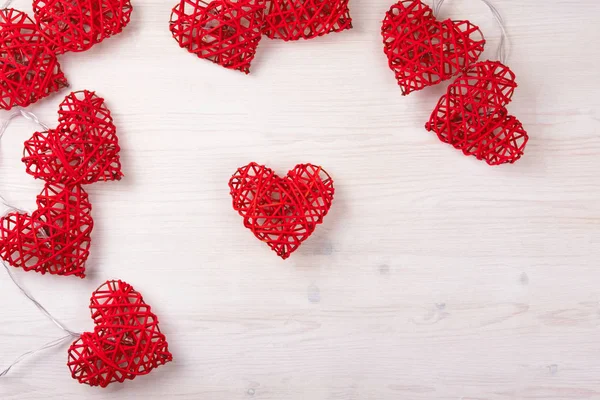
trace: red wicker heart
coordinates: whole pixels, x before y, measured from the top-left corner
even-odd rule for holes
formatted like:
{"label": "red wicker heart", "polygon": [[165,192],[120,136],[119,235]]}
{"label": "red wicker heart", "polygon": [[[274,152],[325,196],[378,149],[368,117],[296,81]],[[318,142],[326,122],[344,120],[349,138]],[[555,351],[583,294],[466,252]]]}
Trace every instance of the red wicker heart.
{"label": "red wicker heart", "polygon": [[54,54],[48,47],[47,41],[37,29],[36,25],[25,13],[12,9],[2,9],[0,13],[0,109],[9,110],[16,106],[26,107],[31,104],[68,85],[67,81]]}
{"label": "red wicker heart", "polygon": [[170,22],[170,29],[174,38],[181,47],[201,58],[207,59],[226,68],[238,70],[249,74],[252,60],[254,59],[258,45],[261,39],[261,30],[264,20],[264,4],[262,0],[215,0],[209,4],[202,0],[181,0],[173,9]]}
{"label": "red wicker heart", "polygon": [[352,28],[352,21],[348,6],[348,0],[272,0],[267,3],[267,12],[263,33],[271,39],[281,39],[285,41],[313,38],[334,32],[338,32]]}
{"label": "red wicker heart", "polygon": [[38,23],[39,28],[52,43],[53,49],[58,55],[69,51],[78,52],[84,51],[107,38],[120,33],[130,21],[132,6],[129,0],[33,0],[34,16]]}
{"label": "red wicker heart", "polygon": [[30,215],[20,212],[12,212],[0,219],[0,257],[13,267],[22,268],[26,271],[35,271],[43,274],[48,273],[56,275],[85,277],[85,263],[89,255],[90,237],[93,227],[93,221],[91,215],[91,205],[86,192],[79,186],[67,187],[63,185],[54,185],[46,184],[42,192],[37,197],[37,210]]}
{"label": "red wicker heart", "polygon": [[244,226],[251,230],[258,239],[264,242],[282,258],[286,259],[313,233],[317,225],[322,223],[331,206],[334,195],[333,180],[322,168],[311,164],[299,164],[283,178],[278,177],[270,168],[252,163],[244,167],[238,169],[229,182],[234,209],[244,218]]}
{"label": "red wicker heart", "polygon": [[120,180],[122,176],[119,155],[120,147],[111,115],[102,98],[98,97],[94,92],[86,91],[70,93],[61,104],[59,111],[59,124],[57,128],[44,132],[37,132],[25,142],[24,156],[22,160],[25,164],[27,173],[35,177],[54,183],[77,184],[89,184],[99,181]]}
{"label": "red wicker heart", "polygon": [[145,303],[140,293],[127,283],[113,280],[105,283],[92,294],[90,306],[91,314],[95,324],[94,333],[86,332],[69,347],[68,354],[68,366],[74,379],[83,384],[105,387],[114,382],[123,382],[127,379],[131,380],[138,376],[149,374],[153,369],[173,360],[166,339],[159,329],[157,316],[151,311],[151,307]]}
{"label": "red wicker heart", "polygon": [[417,0],[403,0],[392,6],[386,14],[382,28],[384,51],[388,58],[390,68],[393,70],[404,95],[437,84],[458,74],[477,60],[484,49],[485,41],[479,28],[468,21],[436,20],[430,7]]}
{"label": "red wicker heart", "polygon": [[462,150],[465,155],[471,155],[492,165],[497,165],[516,162],[522,156],[528,140],[528,136],[520,121],[508,113],[505,107],[510,101],[517,86],[514,73],[502,63],[494,61],[485,61],[474,65],[448,87],[446,95],[442,96],[432,114],[430,120],[426,125],[427,130],[435,132],[440,140]]}

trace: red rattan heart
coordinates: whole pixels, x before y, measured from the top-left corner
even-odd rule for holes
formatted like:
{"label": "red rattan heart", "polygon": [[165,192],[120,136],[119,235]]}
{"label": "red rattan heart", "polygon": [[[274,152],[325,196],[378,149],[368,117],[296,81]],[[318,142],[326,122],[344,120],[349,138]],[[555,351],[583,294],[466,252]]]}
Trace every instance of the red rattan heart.
{"label": "red rattan heart", "polygon": [[209,4],[202,0],[181,0],[173,9],[170,22],[170,29],[174,38],[180,46],[201,58],[207,59],[224,67],[249,73],[251,63],[255,56],[256,50],[261,38],[261,30],[264,20],[264,3],[260,0],[215,0]]}
{"label": "red rattan heart", "polygon": [[499,62],[485,61],[474,65],[448,87],[446,95],[442,96],[432,114],[430,120],[426,125],[426,129],[435,132],[440,140],[462,150],[465,155],[471,155],[492,165],[497,165],[514,162],[521,158],[528,140],[528,136],[519,120],[507,112],[505,106],[510,102],[516,86],[514,73],[507,67]]}
{"label": "red rattan heart", "polygon": [[390,68],[393,70],[404,95],[437,84],[458,74],[477,60],[484,49],[485,41],[479,28],[468,21],[454,21],[448,20],[441,22],[435,19],[432,9],[418,0],[403,0],[392,6],[386,14],[382,28],[382,33],[384,44],[384,51],[388,58]]}
{"label": "red rattan heart", "polygon": [[61,104],[59,111],[59,124],[57,128],[44,132],[37,132],[25,142],[25,147],[23,161],[26,166],[26,172],[35,177],[54,183],[79,184],[89,184],[99,181],[119,180],[122,176],[119,155],[120,148],[111,115],[102,98],[98,97],[94,92],[83,91],[70,93]]}
{"label": "red rattan heart", "polygon": [[84,51],[107,38],[120,33],[130,21],[132,7],[129,0],[33,0],[34,15],[42,32],[52,43],[54,51],[58,54],[70,51],[77,52]]}
{"label": "red rattan heart", "polygon": [[84,384],[105,387],[114,382],[123,382],[127,379],[133,379],[137,376],[149,374],[152,370],[172,360],[172,356],[168,349],[168,344],[164,335],[160,332],[157,316],[151,312],[151,307],[144,302],[142,295],[130,285],[121,281],[107,281],[92,294],[90,307],[95,326],[93,333],[86,332],[70,346],[68,353],[68,365],[73,378]]}
{"label": "red rattan heart", "polygon": [[16,106],[25,107],[68,85],[67,81],[54,54],[48,47],[47,41],[37,29],[36,25],[25,13],[12,9],[2,9],[0,13],[0,109],[9,110]]}
{"label": "red rattan heart", "polygon": [[270,38],[275,39],[289,40],[310,39],[330,33],[337,32],[352,28],[352,21],[348,6],[348,0],[273,0],[268,2],[264,28],[263,33]]}
{"label": "red rattan heart", "polygon": [[286,259],[311,235],[329,211],[334,195],[333,179],[320,167],[309,164],[298,165],[283,178],[278,177],[270,168],[253,163],[241,168],[234,174],[229,183],[234,208],[244,219],[244,226],[251,230],[258,239],[264,242],[282,258]]}
{"label": "red rattan heart", "polygon": [[41,193],[37,197],[37,210],[30,215],[19,212],[12,212],[0,219],[0,257],[14,267],[22,268],[26,271],[35,271],[43,274],[47,273],[66,276],[73,275],[83,278],[85,274],[85,263],[89,255],[90,237],[93,226],[93,221],[91,215],[91,206],[86,192],[79,186],[69,187],[47,184]]}

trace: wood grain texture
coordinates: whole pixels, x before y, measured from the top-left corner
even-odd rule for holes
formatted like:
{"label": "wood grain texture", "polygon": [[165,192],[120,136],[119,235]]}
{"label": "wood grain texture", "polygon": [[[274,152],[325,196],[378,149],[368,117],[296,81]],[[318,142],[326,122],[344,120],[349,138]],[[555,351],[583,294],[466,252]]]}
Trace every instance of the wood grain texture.
{"label": "wood grain texture", "polygon": [[[19,365],[0,381],[1,400],[63,399],[358,400],[417,400],[600,399],[600,97],[600,31],[597,26],[600,4],[596,0],[496,1],[507,22],[513,48],[509,62],[520,84],[509,110],[525,124],[531,137],[524,159],[512,167],[491,168],[444,145],[422,128],[445,85],[403,98],[383,55],[379,29],[390,0],[350,0],[356,29],[307,42],[285,43],[263,40],[250,77],[220,68],[180,50],[169,34],[170,0],[136,1],[131,25],[121,34],[84,53],[63,56],[61,61],[74,89],[94,89],[107,100],[119,128],[125,180],[88,187],[96,223],[88,280],[66,279],[16,271],[17,278],[72,330],[92,329],[87,307],[91,292],[107,278],[125,279],[139,289],[158,315],[176,361],[145,377],[101,391],[73,382],[66,367],[66,346],[41,353]],[[333,208],[318,231],[287,262],[281,261],[247,231],[231,207],[227,181],[236,168],[251,161],[265,163],[283,174],[298,162],[320,163],[335,179],[337,191]],[[62,335],[4,276],[0,281],[0,363],[5,366],[22,353]],[[23,119],[13,121],[0,146],[0,193],[13,204],[31,208],[42,185],[25,174],[19,160],[23,142],[37,128]],[[444,16],[467,18],[480,25],[490,42],[484,56],[492,57],[500,34],[485,6],[476,0],[452,0],[443,7]],[[43,121],[53,125],[64,91],[31,108]],[[29,2],[16,0],[15,7],[30,11]]]}

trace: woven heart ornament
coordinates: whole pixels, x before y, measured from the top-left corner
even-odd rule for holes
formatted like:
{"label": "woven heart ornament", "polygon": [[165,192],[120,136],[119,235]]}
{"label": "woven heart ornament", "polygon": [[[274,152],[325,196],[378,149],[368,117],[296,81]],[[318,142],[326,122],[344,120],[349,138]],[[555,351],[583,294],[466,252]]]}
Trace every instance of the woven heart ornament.
{"label": "woven heart ornament", "polygon": [[502,63],[495,61],[486,61],[475,64],[449,86],[445,95],[441,97],[426,126],[426,130],[435,132],[441,141],[450,144],[464,153],[485,161],[490,165],[497,165],[515,162],[521,158],[528,140],[528,136],[521,123],[516,117],[509,115],[505,106],[510,102],[516,86],[514,73]]}
{"label": "woven heart ornament", "polygon": [[59,111],[58,127],[44,132],[37,132],[25,142],[24,156],[22,160],[26,166],[26,173],[52,183],[77,184],[89,184],[99,181],[121,180],[122,175],[119,154],[120,149],[115,127],[110,112],[106,106],[104,100],[88,90],[69,94],[61,104]]}
{"label": "woven heart ornament", "polygon": [[479,28],[468,21],[457,21],[447,20],[440,22],[434,16],[430,7],[417,0],[402,0],[392,6],[386,14],[382,27],[382,33],[384,45],[384,51],[388,58],[389,66],[395,74],[396,79],[404,95],[437,84],[458,74],[477,61],[485,46],[485,41]]}
{"label": "woven heart ornament", "polygon": [[24,13],[14,9],[1,9],[0,14],[0,109],[9,110],[16,106],[25,107],[69,85],[53,52],[48,48],[48,43],[31,19]]}
{"label": "woven heart ornament", "polygon": [[34,16],[38,23],[39,28],[52,44],[52,48],[58,55],[69,51],[78,52],[84,51],[107,38],[120,33],[130,21],[132,6],[129,0],[33,0],[33,6]]}
{"label": "woven heart ornament", "polygon": [[86,385],[105,387],[114,382],[123,382],[127,379],[133,380],[135,377],[148,374],[154,369],[172,360],[166,339],[159,329],[157,316],[151,311],[151,307],[145,303],[140,293],[127,283],[113,280],[105,283],[92,294],[90,306],[91,315],[95,325],[94,331],[85,333],[71,345],[68,351],[68,365],[73,378]]}
{"label": "woven heart ornament", "polygon": [[79,186],[67,187],[63,185],[54,185],[46,184],[43,190],[37,197],[37,210],[30,215],[20,212],[12,212],[0,219],[0,257],[10,265],[28,271],[34,271],[43,274],[47,273],[55,275],[85,277],[85,263],[89,255],[90,237],[93,227],[93,221],[91,215],[91,205],[86,192]]}
{"label": "woven heart ornament", "polygon": [[238,70],[247,74],[250,70],[251,63],[255,56],[258,45],[261,39],[261,31],[264,21],[264,0],[216,0],[210,3],[199,0],[181,0],[173,9],[171,14],[170,27],[173,37],[181,47],[201,58],[209,60],[226,68]]}
{"label": "woven heart ornament", "polygon": [[330,208],[334,197],[333,179],[320,167],[309,164],[298,165],[282,178],[276,175],[270,168],[252,163],[244,167],[238,169],[229,182],[234,209],[243,217],[244,226],[252,231],[257,238],[265,243],[283,259],[287,259],[314,231],[317,226],[322,223]]}
{"label": "woven heart ornament", "polygon": [[352,21],[348,6],[348,0],[272,0],[267,2],[267,10],[263,32],[267,36],[272,39],[281,39],[285,41],[314,38],[334,32],[338,32],[352,28]]}

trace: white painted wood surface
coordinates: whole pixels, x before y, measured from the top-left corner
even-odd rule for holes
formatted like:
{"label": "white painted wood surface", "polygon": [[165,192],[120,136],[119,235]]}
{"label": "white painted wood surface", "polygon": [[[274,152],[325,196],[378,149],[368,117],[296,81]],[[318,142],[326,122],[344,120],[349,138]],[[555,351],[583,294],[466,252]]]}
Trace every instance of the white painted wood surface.
{"label": "white painted wood surface", "polygon": [[[226,70],[179,50],[168,30],[171,0],[136,0],[132,24],[121,34],[86,52],[60,58],[74,90],[90,88],[106,98],[118,126],[126,178],[120,182],[89,186],[96,225],[86,281],[15,271],[17,278],[58,318],[76,331],[92,330],[88,307],[90,293],[107,278],[120,278],[134,285],[158,314],[176,360],[147,376],[102,390],[77,384],[66,369],[66,346],[35,355],[0,379],[0,399],[170,399],[251,400],[316,399],[341,400],[424,399],[500,400],[509,399],[600,399],[600,46],[600,4],[596,0],[494,1],[505,18],[513,46],[509,62],[520,84],[509,110],[524,123],[531,137],[524,159],[515,165],[493,169],[442,144],[422,128],[445,85],[402,98],[382,51],[379,26],[391,0],[351,0],[355,29],[308,42],[288,43],[263,40],[250,76]],[[281,261],[243,227],[241,219],[231,208],[227,181],[236,168],[251,161],[266,163],[282,174],[299,162],[319,163],[336,179],[336,201],[323,226],[287,261]],[[62,335],[0,271],[0,368],[16,357]],[[0,193],[15,205],[31,208],[43,184],[27,176],[20,161],[22,143],[37,127],[21,118],[13,122],[0,145]],[[490,42],[485,55],[492,57],[500,34],[485,6],[477,0],[454,0],[444,5],[442,15],[469,19],[480,25]],[[51,126],[65,91],[30,109]],[[30,2],[15,0],[16,7],[30,12]]]}

